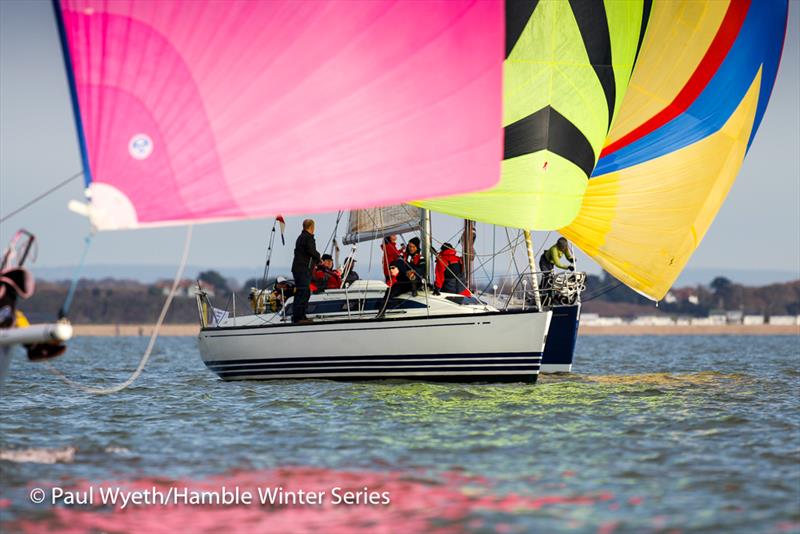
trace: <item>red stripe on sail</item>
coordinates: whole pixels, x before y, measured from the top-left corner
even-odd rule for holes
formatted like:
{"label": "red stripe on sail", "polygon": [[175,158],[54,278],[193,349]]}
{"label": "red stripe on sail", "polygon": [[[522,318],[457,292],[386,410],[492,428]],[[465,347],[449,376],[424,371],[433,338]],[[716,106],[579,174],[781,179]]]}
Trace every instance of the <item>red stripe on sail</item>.
{"label": "red stripe on sail", "polygon": [[711,80],[724,60],[738,36],[750,6],[752,0],[732,0],[717,33],[703,58],[686,84],[667,107],[621,138],[607,146],[601,152],[601,158],[643,137],[662,126],[686,111]]}

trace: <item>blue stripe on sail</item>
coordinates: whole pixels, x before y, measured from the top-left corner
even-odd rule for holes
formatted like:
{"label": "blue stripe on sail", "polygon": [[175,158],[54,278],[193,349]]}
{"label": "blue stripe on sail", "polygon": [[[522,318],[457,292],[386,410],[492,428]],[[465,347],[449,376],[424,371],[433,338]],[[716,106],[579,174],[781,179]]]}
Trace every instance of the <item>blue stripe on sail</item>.
{"label": "blue stripe on sail", "polygon": [[788,4],[785,0],[775,0],[769,3],[753,3],[734,44],[709,83],[687,110],[660,128],[606,156],[599,160],[591,177],[596,177],[657,158],[695,143],[720,130],[740,104],[756,75],[759,68],[763,69],[755,119],[748,142],[748,150],[764,114],[774,84],[781,55],[786,24]]}

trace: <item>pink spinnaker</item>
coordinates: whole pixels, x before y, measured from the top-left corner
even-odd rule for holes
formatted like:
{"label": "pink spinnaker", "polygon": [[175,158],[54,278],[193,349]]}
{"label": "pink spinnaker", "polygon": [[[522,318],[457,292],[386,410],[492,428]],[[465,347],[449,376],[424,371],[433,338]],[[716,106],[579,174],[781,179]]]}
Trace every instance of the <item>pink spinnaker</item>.
{"label": "pink spinnaker", "polygon": [[503,2],[308,1],[199,1],[61,0],[60,12],[84,136],[95,226],[105,229],[320,212],[378,206],[487,188],[498,182],[502,155],[502,68],[504,45]]}

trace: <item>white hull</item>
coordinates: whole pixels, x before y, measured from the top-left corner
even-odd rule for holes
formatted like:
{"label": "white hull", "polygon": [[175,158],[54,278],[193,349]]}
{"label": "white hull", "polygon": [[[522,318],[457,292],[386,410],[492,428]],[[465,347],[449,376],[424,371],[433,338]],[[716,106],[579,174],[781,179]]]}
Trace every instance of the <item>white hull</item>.
{"label": "white hull", "polygon": [[426,317],[324,321],[303,325],[278,324],[238,326],[202,328],[199,337],[199,348],[204,363],[224,380],[257,379],[388,379],[401,378],[456,381],[536,381],[552,312],[521,311],[504,313],[490,312]]}

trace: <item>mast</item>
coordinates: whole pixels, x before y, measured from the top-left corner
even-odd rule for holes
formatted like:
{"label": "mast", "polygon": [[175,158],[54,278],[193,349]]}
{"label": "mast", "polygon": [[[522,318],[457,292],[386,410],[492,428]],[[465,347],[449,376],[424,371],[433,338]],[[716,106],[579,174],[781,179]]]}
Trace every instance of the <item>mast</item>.
{"label": "mast", "polygon": [[532,288],[534,292],[534,299],[537,311],[541,311],[542,309],[537,275],[536,270],[532,239],[530,230],[524,230],[524,237],[525,237],[529,266],[531,271],[532,283]]}
{"label": "mast", "polygon": [[464,229],[462,237],[462,250],[464,270],[464,278],[465,284],[471,292],[473,288],[473,276],[474,248],[475,234],[474,221],[468,219],[464,219]]}
{"label": "mast", "polygon": [[426,280],[432,284],[432,280],[430,275],[432,266],[434,262],[434,256],[432,252],[431,223],[430,212],[428,209],[421,209],[420,222],[421,251],[426,261]]}

